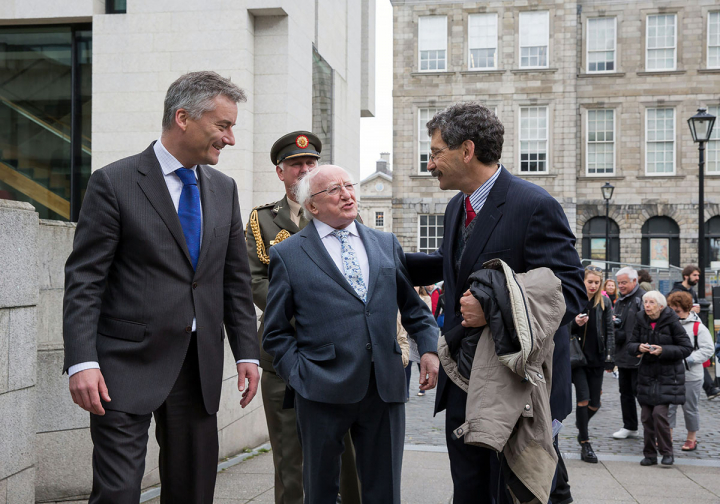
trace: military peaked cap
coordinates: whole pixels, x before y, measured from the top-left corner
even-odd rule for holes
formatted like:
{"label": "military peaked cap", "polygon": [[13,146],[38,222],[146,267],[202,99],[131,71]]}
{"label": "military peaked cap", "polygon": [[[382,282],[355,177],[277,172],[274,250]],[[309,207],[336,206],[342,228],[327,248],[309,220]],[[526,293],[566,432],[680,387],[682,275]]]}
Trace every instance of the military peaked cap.
{"label": "military peaked cap", "polygon": [[279,165],[283,160],[296,157],[305,156],[310,156],[320,158],[320,154],[322,149],[322,143],[318,137],[309,131],[296,131],[283,136],[274,143],[271,149],[271,160],[274,165]]}

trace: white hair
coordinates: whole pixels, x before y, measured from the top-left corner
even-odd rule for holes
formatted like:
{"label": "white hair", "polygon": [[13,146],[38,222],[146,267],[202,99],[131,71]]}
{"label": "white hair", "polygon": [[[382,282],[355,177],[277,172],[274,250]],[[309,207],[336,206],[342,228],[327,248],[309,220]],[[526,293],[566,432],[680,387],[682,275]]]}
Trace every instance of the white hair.
{"label": "white hair", "polygon": [[[335,165],[320,165],[310,172],[297,183],[294,192],[296,201],[301,205],[304,216],[308,220],[313,220],[313,215],[307,207],[312,197],[312,181],[316,176],[327,168],[342,168]],[[353,182],[351,175],[347,171],[343,169],[347,175],[350,182]]]}
{"label": "white hair", "polygon": [[615,275],[616,278],[622,275],[627,275],[630,280],[637,280],[638,278],[638,274],[636,270],[631,267],[627,266],[620,269]]}
{"label": "white hair", "polygon": [[642,298],[643,302],[647,299],[651,299],[655,301],[661,308],[667,307],[667,302],[666,298],[663,294],[658,291],[649,291],[644,294]]}

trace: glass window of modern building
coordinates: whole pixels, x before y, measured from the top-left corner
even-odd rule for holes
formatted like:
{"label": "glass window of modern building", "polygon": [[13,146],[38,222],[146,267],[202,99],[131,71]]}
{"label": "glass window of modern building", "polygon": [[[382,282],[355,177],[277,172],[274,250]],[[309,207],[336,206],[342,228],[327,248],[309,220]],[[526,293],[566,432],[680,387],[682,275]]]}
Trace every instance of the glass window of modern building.
{"label": "glass window of modern building", "polygon": [[18,26],[0,27],[0,198],[31,202],[43,219],[76,220],[90,173],[91,145],[91,111],[92,37],[90,25],[66,25],[62,26]]}

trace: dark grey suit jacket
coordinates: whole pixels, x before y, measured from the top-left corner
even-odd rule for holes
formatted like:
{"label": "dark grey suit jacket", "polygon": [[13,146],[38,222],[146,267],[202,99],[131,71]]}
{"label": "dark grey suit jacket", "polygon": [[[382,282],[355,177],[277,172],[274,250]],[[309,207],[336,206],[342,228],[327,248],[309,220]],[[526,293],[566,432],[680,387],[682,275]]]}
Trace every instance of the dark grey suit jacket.
{"label": "dark grey suit jacket", "polygon": [[[404,266],[404,254],[394,235],[370,229],[356,222],[358,233],[366,249],[369,265],[367,302],[363,303],[331,258],[321,240],[314,224],[310,223],[301,231],[270,249],[269,281],[263,348],[274,357],[273,364],[278,374],[301,396],[312,401],[337,404],[356,403],[363,399],[368,388],[373,361],[379,396],[385,402],[404,402],[406,395],[406,383],[400,348],[397,342],[397,311],[401,311],[402,322],[408,333],[417,342],[420,354],[437,351],[438,328],[430,311],[414,290]],[[295,317],[295,329],[290,323]]]}
{"label": "dark grey suit jacket", "polygon": [[250,287],[250,276],[236,186],[233,179],[207,166],[198,166],[198,182],[203,210],[203,237],[196,272],[192,267],[182,228],[152,145],[142,153],[120,160],[93,173],[88,184],[75,235],[73,249],[65,268],[64,327],[65,357],[64,370],[77,363],[98,361],[112,401],[102,405],[107,409],[143,415],[156,410],[168,395],[180,371],[191,337],[192,319],[196,317],[199,367],[205,408],[210,415],[218,410],[222,381],[224,346],[223,321],[235,359],[259,359],[255,314]]}

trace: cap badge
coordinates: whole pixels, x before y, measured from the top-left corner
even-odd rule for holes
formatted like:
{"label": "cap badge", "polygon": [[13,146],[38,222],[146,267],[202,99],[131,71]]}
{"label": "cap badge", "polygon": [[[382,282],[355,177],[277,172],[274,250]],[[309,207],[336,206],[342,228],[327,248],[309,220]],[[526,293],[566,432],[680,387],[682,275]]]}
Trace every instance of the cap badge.
{"label": "cap badge", "polygon": [[296,143],[297,147],[304,149],[308,147],[309,141],[306,135],[299,135],[296,139],[295,143]]}

